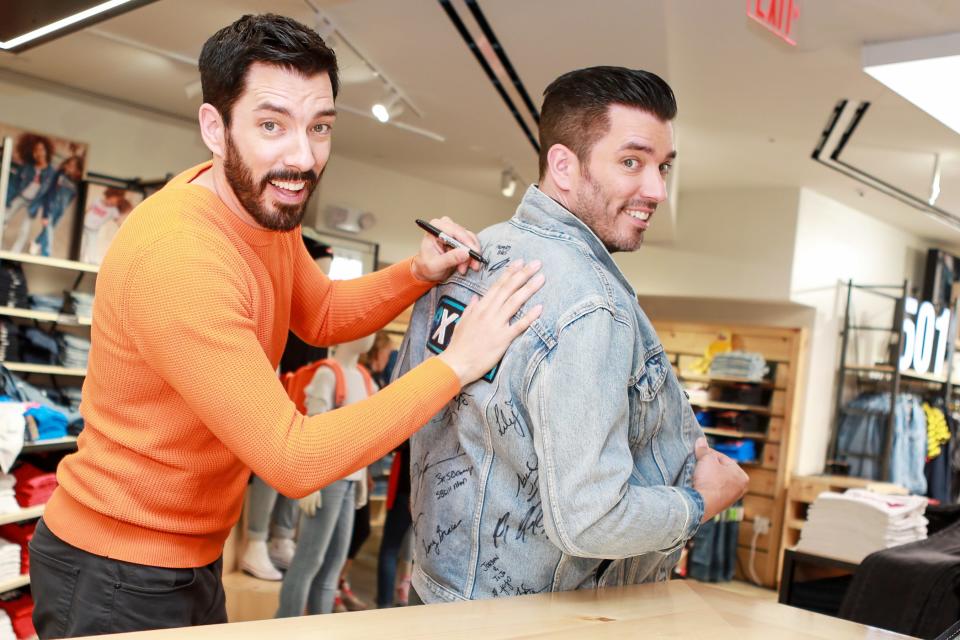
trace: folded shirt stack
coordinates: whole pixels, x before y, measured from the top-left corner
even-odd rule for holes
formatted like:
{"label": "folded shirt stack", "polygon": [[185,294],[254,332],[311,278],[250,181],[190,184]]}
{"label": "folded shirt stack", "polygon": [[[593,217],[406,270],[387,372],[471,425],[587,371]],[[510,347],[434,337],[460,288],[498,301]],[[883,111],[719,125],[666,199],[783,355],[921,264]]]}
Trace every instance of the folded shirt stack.
{"label": "folded shirt stack", "polygon": [[21,640],[36,637],[36,631],[32,621],[32,617],[34,606],[31,596],[27,594],[13,596],[8,599],[0,599],[0,609],[4,610],[9,617],[16,637]]}
{"label": "folded shirt stack", "polygon": [[859,563],[868,555],[880,550],[927,538],[927,519],[922,516],[928,502],[926,498],[917,496],[897,496],[881,494],[861,489],[851,489],[843,493],[827,492],[820,494],[809,508],[797,547],[798,551]]}
{"label": "folded shirt stack", "polygon": [[47,365],[57,365],[60,358],[60,348],[55,332],[49,333],[31,327],[24,330],[21,344],[22,362]]}
{"label": "folded shirt stack", "polygon": [[29,409],[25,412],[24,416],[28,424],[28,430],[32,441],[40,441],[64,437],[67,435],[68,419],[66,415],[60,411],[47,406],[40,405]]}
{"label": "folded shirt stack", "polygon": [[0,609],[0,640],[17,640],[17,637],[14,631],[10,618],[4,610]]}
{"label": "folded shirt stack", "polygon": [[19,362],[22,358],[22,341],[20,327],[9,320],[3,320],[0,324],[0,358],[5,361]]}
{"label": "folded shirt stack", "polygon": [[27,507],[46,504],[57,486],[56,474],[45,472],[28,463],[24,463],[13,472],[17,479],[15,493],[17,500],[21,507]]}
{"label": "folded shirt stack", "polygon": [[57,313],[62,312],[64,300],[63,296],[58,294],[29,294],[30,308],[37,311],[53,312]]}
{"label": "folded shirt stack", "polygon": [[20,507],[16,500],[14,488],[16,484],[16,477],[5,473],[0,475],[0,513],[9,513],[19,511]]}
{"label": "folded shirt stack", "polygon": [[15,523],[4,525],[0,528],[0,537],[9,541],[19,546],[20,550],[20,575],[27,575],[29,572],[29,544],[34,534],[36,526],[36,521],[27,523]]}
{"label": "folded shirt stack", "polygon": [[89,318],[92,317],[92,311],[93,307],[94,295],[88,293],[76,291],[72,291],[68,294],[70,297],[74,308],[74,312],[77,316]]}
{"label": "folded shirt stack", "polygon": [[10,580],[21,575],[21,550],[20,546],[3,538],[0,538],[0,582]]}
{"label": "folded shirt stack", "polygon": [[761,381],[767,372],[767,363],[763,356],[757,353],[738,351],[732,351],[716,355],[711,362],[709,373],[711,377],[724,377],[743,378],[753,381]]}
{"label": "folded shirt stack", "polygon": [[27,282],[23,271],[21,265],[5,261],[0,263],[0,306],[5,306],[25,308],[29,308],[29,300],[27,290]]}
{"label": "folded shirt stack", "polygon": [[59,334],[58,338],[60,349],[60,355],[59,359],[62,366],[70,368],[86,368],[91,344],[89,339],[84,338],[70,334]]}

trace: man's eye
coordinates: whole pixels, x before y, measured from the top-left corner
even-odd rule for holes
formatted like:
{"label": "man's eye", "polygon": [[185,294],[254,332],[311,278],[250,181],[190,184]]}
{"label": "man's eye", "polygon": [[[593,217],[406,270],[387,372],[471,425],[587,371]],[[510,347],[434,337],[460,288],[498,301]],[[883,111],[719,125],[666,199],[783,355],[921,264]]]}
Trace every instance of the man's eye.
{"label": "man's eye", "polygon": [[331,125],[324,123],[314,125],[314,131],[317,133],[328,133],[331,129]]}
{"label": "man's eye", "polygon": [[638,168],[639,164],[637,160],[633,158],[628,158],[623,161],[623,164],[626,168],[631,169]]}
{"label": "man's eye", "polygon": [[669,174],[672,169],[672,164],[668,163],[663,163],[665,164],[660,165],[660,170],[661,174],[665,175]]}
{"label": "man's eye", "polygon": [[268,132],[273,132],[275,131],[277,126],[275,122],[269,121],[267,122],[266,122],[261,125],[264,130]]}

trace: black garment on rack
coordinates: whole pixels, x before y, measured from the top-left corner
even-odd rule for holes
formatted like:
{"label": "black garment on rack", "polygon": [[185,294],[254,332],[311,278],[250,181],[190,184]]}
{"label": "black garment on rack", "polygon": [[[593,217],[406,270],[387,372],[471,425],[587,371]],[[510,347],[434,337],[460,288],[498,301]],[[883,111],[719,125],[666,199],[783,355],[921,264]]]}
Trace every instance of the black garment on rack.
{"label": "black garment on rack", "polygon": [[287,343],[280,362],[280,373],[282,374],[295,371],[303,366],[327,357],[328,349],[324,347],[317,347],[307,343],[302,340],[292,332],[289,332]]}
{"label": "black garment on rack", "polygon": [[927,480],[927,496],[943,503],[950,503],[952,494],[952,477],[951,464],[953,443],[952,439],[943,445],[941,454],[925,464],[924,472]]}
{"label": "black garment on rack", "polygon": [[960,619],[960,523],[956,523],[924,540],[899,546],[873,553],[866,557],[858,568],[840,610],[840,617],[856,622],[922,638],[933,639]]}

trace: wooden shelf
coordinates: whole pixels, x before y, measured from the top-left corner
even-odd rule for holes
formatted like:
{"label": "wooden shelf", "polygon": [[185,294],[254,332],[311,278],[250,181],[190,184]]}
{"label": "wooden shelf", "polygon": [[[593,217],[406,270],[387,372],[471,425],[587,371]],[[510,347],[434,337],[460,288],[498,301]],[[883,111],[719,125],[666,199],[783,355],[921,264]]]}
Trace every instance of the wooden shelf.
{"label": "wooden shelf", "polygon": [[87,373],[86,369],[74,368],[68,368],[59,366],[3,361],[3,363],[9,370],[14,372],[43,374],[80,377],[85,377]]}
{"label": "wooden shelf", "polygon": [[10,591],[30,584],[30,576],[28,575],[21,575],[15,578],[0,582],[0,593]]}
{"label": "wooden shelf", "polygon": [[734,438],[737,439],[749,439],[761,441],[769,441],[765,433],[755,433],[736,431],[717,428],[703,427],[702,429],[705,434],[714,436]]}
{"label": "wooden shelf", "polygon": [[0,251],[0,260],[7,260],[69,270],[93,273],[98,273],[99,266],[76,261],[19,253],[15,253],[8,251]]}
{"label": "wooden shelf", "polygon": [[62,438],[57,438],[42,440],[34,442],[25,443],[22,449],[22,453],[33,453],[49,451],[75,449],[77,446],[77,436],[67,436]]}
{"label": "wooden shelf", "polygon": [[[893,367],[888,365],[876,365],[872,366],[848,366],[845,370],[860,373],[873,373],[887,375],[893,375],[894,371]],[[901,377],[913,380],[917,380],[941,384],[946,384],[947,381],[945,377],[908,371],[900,371]]]}
{"label": "wooden shelf", "polygon": [[696,401],[691,398],[690,403],[691,405],[707,409],[715,409],[741,411],[747,411],[768,416],[773,415],[768,407],[757,405],[753,405],[730,403],[715,401]]}
{"label": "wooden shelf", "polygon": [[730,384],[749,384],[764,388],[775,388],[775,383],[768,380],[764,380],[758,381],[744,378],[728,377],[717,377],[701,374],[680,372],[678,375],[679,379],[694,382]]}
{"label": "wooden shelf", "polygon": [[0,513],[0,525],[10,524],[40,517],[43,513],[45,509],[45,505],[38,505],[38,506],[23,508],[17,511],[5,513]]}
{"label": "wooden shelf", "polygon": [[0,306],[0,315],[4,316],[30,319],[67,325],[91,326],[93,318],[66,314],[13,307]]}

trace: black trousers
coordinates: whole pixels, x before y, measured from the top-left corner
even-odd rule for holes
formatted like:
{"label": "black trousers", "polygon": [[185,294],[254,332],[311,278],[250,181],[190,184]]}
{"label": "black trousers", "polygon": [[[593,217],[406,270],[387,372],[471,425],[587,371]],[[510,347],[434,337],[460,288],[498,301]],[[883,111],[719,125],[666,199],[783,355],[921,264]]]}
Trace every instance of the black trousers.
{"label": "black trousers", "polygon": [[67,544],[52,533],[41,520],[29,545],[31,586],[35,604],[33,620],[40,639],[59,638],[209,624],[226,623],[225,598],[222,583],[222,558],[206,566],[197,568],[173,569],[136,564],[94,555]]}

